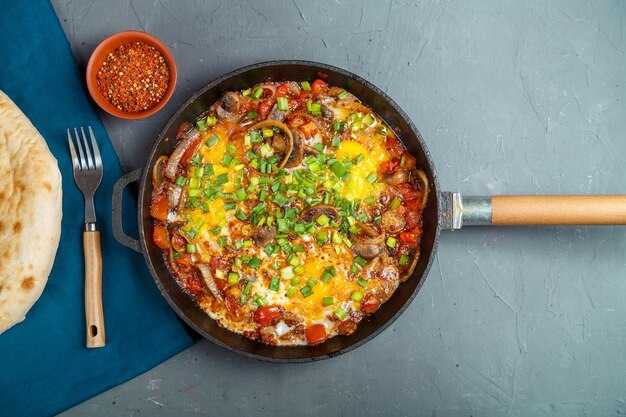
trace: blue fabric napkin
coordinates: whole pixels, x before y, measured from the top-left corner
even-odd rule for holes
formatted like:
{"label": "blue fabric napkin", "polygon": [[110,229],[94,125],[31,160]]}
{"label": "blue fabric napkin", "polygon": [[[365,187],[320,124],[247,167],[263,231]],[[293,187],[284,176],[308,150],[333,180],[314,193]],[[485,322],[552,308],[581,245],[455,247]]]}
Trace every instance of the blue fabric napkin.
{"label": "blue fabric napkin", "polygon": [[[43,136],[57,159],[63,178],[63,213],[61,241],[53,268],[44,292],[22,322],[0,335],[0,416],[30,416],[53,415],[146,371],[191,344],[192,339],[174,313],[160,295],[150,276],[142,256],[115,242],[111,227],[111,196],[113,184],[123,174],[106,132],[85,92],[82,70],[78,70],[67,41],[53,9],[47,0],[0,1],[0,87],[24,112]],[[104,162],[104,178],[96,194],[95,205],[101,233],[103,268],[103,293],[107,347],[88,350],[85,345],[84,290],[84,267],[82,243],[83,198],[73,180],[65,128],[92,125]],[[132,224],[136,214],[135,202],[125,201],[125,224]]]}

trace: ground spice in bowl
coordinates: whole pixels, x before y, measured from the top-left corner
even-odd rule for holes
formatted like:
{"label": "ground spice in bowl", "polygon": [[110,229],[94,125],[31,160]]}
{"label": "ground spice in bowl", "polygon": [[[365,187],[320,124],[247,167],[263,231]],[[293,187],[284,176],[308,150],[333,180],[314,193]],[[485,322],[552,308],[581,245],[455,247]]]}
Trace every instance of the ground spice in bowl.
{"label": "ground spice in bowl", "polygon": [[125,44],[110,52],[98,70],[97,77],[98,88],[103,96],[118,109],[130,113],[142,112],[151,108],[162,100],[167,90],[170,79],[170,72],[163,56],[157,49],[143,42],[138,41]]}

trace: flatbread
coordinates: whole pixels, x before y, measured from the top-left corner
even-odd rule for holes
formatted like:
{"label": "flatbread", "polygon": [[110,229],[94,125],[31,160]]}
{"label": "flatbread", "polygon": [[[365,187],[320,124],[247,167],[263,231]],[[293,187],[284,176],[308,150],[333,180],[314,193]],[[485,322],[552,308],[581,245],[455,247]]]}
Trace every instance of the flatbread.
{"label": "flatbread", "polygon": [[11,100],[7,95],[0,91],[0,333],[21,322],[43,291],[53,264],[60,239],[62,211],[62,180],[57,161],[50,151],[44,139],[29,120]]}

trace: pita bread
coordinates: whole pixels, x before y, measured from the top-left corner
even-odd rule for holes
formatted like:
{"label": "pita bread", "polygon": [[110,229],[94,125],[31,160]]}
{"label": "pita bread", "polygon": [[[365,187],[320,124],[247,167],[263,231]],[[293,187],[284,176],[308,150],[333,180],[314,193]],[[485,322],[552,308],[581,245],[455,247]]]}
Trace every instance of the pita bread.
{"label": "pita bread", "polygon": [[62,180],[57,161],[50,151],[44,139],[29,120],[11,100],[7,95],[0,91],[0,334],[21,321],[40,296],[45,286],[54,261],[60,238],[62,211]]}

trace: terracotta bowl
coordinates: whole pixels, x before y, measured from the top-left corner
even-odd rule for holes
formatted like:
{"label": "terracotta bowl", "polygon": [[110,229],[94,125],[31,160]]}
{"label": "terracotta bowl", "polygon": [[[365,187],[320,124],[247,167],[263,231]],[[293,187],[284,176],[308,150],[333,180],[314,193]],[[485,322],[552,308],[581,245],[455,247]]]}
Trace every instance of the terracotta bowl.
{"label": "terracotta bowl", "polygon": [[[176,64],[170,51],[166,45],[153,36],[147,33],[139,31],[125,31],[113,35],[102,41],[94,50],[89,60],[86,71],[86,80],[89,92],[96,103],[104,110],[110,114],[121,118],[130,119],[138,119],[147,117],[162,109],[172,95],[176,84],[177,76]],[[144,111],[138,112],[128,112],[120,110],[108,101],[101,93],[98,87],[97,74],[102,64],[110,52],[123,45],[132,42],[143,42],[157,49],[163,56],[169,68],[170,78],[168,87],[162,99],[154,106]]]}

